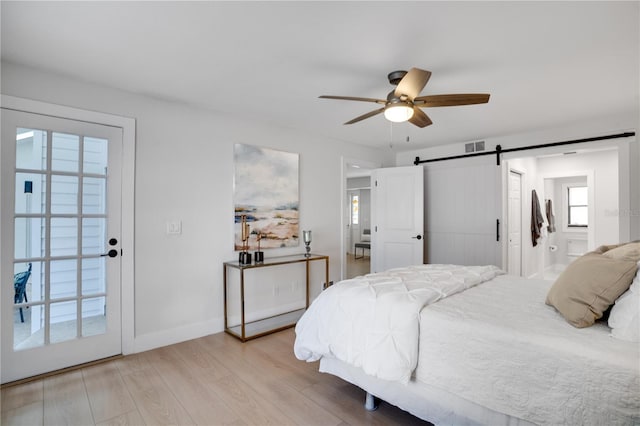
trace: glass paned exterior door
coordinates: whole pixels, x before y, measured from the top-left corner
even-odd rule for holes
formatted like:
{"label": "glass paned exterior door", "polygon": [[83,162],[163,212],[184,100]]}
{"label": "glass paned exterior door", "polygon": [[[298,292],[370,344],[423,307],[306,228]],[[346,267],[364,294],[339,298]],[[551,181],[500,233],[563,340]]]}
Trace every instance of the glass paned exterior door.
{"label": "glass paned exterior door", "polygon": [[[2,218],[3,268],[8,254],[6,240],[11,240],[10,254],[14,288],[7,288],[3,272],[2,338],[2,377],[4,382],[120,353],[120,251],[119,247],[120,185],[119,159],[122,141],[121,129],[21,112],[2,110],[2,192],[3,206],[9,197],[14,212],[10,216],[4,208]],[[60,363],[51,362],[52,355],[67,352]],[[29,360],[38,368],[21,368],[25,360]],[[12,294],[10,304],[6,294]],[[11,180],[8,189],[4,182]]]}

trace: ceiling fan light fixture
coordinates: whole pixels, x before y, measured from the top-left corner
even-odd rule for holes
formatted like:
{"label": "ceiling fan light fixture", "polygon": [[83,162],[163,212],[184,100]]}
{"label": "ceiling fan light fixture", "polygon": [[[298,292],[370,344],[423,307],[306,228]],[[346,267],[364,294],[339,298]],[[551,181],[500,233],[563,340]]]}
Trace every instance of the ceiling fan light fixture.
{"label": "ceiling fan light fixture", "polygon": [[398,102],[390,104],[385,108],[384,113],[386,119],[392,122],[405,122],[412,118],[414,113],[413,107],[409,103],[405,102]]}

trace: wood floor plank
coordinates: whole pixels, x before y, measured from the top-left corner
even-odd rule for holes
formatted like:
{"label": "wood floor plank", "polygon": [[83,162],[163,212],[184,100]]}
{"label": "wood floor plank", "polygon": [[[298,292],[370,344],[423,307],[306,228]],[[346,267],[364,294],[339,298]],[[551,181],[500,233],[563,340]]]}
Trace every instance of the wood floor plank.
{"label": "wood floor plank", "polygon": [[94,424],[90,406],[80,369],[75,371],[49,377],[44,380],[44,424],[57,425],[83,425]]}
{"label": "wood floor plank", "polygon": [[96,423],[102,422],[114,417],[136,410],[136,407],[131,397],[115,363],[106,363],[82,369],[82,373],[90,404],[94,419]]}
{"label": "wood floor plank", "polygon": [[137,410],[119,415],[108,420],[100,423],[96,423],[96,426],[142,426],[146,425],[142,417],[139,412]]}
{"label": "wood floor plank", "polygon": [[202,350],[202,346],[195,340],[191,340],[173,346],[181,362],[185,364],[194,374],[201,378],[214,381],[233,373],[225,365],[214,357],[208,352]]}
{"label": "wood floor plank", "polygon": [[[206,383],[215,380],[211,376],[198,369],[184,362],[181,356],[183,351],[188,352],[189,344],[180,344],[155,350],[149,360],[175,397],[188,412],[195,423],[202,425],[217,424],[221,425],[236,424],[240,419],[236,413],[232,410],[207,387]],[[200,357],[204,358],[209,355],[203,352]],[[217,379],[226,376],[221,374]],[[220,371],[217,367],[216,371]]]}
{"label": "wood floor plank", "polygon": [[320,405],[333,410],[335,414],[349,424],[355,425],[357,424],[378,425],[395,424],[386,422],[387,419],[381,419],[376,412],[369,412],[364,409],[363,405],[365,397],[365,392],[360,389],[345,382],[340,386],[331,388],[321,383],[314,385],[302,392],[308,397],[314,400]]}
{"label": "wood floor plank", "polygon": [[320,406],[300,392],[293,384],[294,379],[301,377],[298,373],[287,368],[287,365],[276,359],[270,358],[267,353],[258,350],[254,347],[254,351],[246,356],[252,367],[251,371],[245,376],[238,374],[245,381],[249,381],[254,388],[262,394],[270,395],[271,401],[279,407],[285,406],[290,408],[286,415],[298,424],[319,425],[337,425],[342,421],[326,409]]}
{"label": "wood floor plank", "polygon": [[20,407],[5,410],[3,406],[0,424],[4,425],[29,426],[44,425],[43,412],[43,404],[41,400],[30,404],[20,406]]}
{"label": "wood floor plank", "polygon": [[26,405],[30,405],[36,402],[43,403],[43,380],[34,380],[36,381],[29,382],[19,385],[3,388],[1,392],[1,405],[2,411],[15,409]]}
{"label": "wood floor plank", "polygon": [[239,425],[337,425],[342,426],[366,424],[375,425],[422,425],[427,424],[392,405],[382,402],[377,412],[368,412],[363,408],[365,392],[335,376],[318,372],[318,363],[307,363],[296,359],[293,353],[294,331],[290,329],[243,343],[224,332],[138,354],[127,356],[73,372],[67,372],[36,381],[3,388],[0,392],[2,397],[2,425],[50,425],[67,424],[90,425],[159,425],[166,424]]}
{"label": "wood floor plank", "polygon": [[119,370],[121,375],[123,376],[149,368],[151,368],[148,361],[149,351],[128,355],[113,361]]}
{"label": "wood floor plank", "polygon": [[0,422],[1,425],[29,426],[44,425],[43,414],[43,405],[42,400],[38,402],[35,402],[15,408],[5,410],[3,406]]}
{"label": "wood floor plank", "polygon": [[123,376],[123,379],[145,423],[152,425],[191,425],[195,424],[187,412],[177,400],[159,375],[156,370],[150,367]]}
{"label": "wood floor plank", "polygon": [[249,385],[241,380],[237,376],[232,375],[210,384],[211,388],[215,391],[216,395],[228,405],[234,412],[240,416],[243,421],[250,425],[292,425],[296,423],[286,415],[282,409],[271,403],[268,395],[263,396]]}

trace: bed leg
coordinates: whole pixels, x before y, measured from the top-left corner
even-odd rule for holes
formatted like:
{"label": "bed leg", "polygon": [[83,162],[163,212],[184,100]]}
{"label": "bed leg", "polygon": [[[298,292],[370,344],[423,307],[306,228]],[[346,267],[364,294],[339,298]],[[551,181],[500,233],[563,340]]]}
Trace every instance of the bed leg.
{"label": "bed leg", "polygon": [[373,411],[377,410],[378,406],[376,403],[374,396],[368,392],[366,394],[365,405],[365,409],[368,411]]}

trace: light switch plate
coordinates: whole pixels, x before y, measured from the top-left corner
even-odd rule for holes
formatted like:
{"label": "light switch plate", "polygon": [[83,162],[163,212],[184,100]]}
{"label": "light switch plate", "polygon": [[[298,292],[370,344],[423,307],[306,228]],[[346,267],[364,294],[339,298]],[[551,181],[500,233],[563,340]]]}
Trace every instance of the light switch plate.
{"label": "light switch plate", "polygon": [[181,222],[182,221],[179,220],[175,221],[167,221],[166,224],[166,233],[170,235],[181,234]]}

